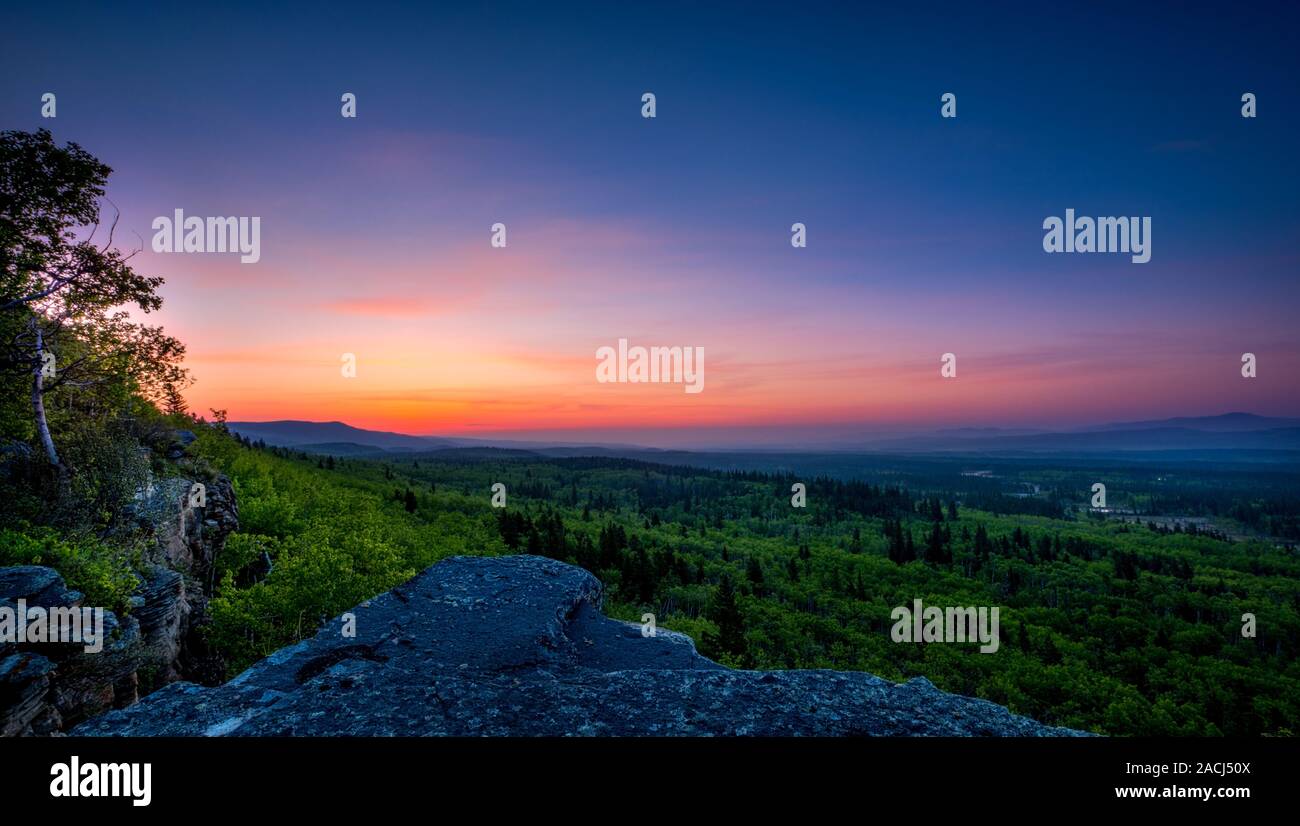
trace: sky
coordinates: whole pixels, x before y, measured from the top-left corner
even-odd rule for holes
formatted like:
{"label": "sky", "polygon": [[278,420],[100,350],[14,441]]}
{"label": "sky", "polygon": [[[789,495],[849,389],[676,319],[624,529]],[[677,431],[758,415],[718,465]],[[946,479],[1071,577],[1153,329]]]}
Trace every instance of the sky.
{"label": "sky", "polygon": [[[0,47],[0,129],[50,128],[58,142],[75,141],[113,168],[107,195],[122,213],[117,236],[143,274],[164,276],[164,308],[148,318],[187,343],[192,410],[226,409],[231,420],[309,419],[418,434],[715,445],[917,427],[1055,427],[1235,411],[1300,416],[1300,218],[1297,209],[1300,54],[1295,7],[1239,4],[1217,15],[1155,4],[932,6],[925,10],[859,5],[548,4],[307,6],[288,12],[264,4],[172,9],[126,4],[34,4],[7,11]],[[1070,208],[1079,215],[1151,217],[1151,261],[1135,265],[1126,254],[1046,254],[1043,221]],[[192,216],[259,216],[261,260],[251,265],[228,253],[154,253],[152,222],[179,209]],[[597,382],[597,349],[618,343],[703,348],[704,391],[686,394],[683,384]],[[1241,377],[1242,353],[1256,354],[1257,377]],[[1256,95],[1257,118],[1240,116],[1244,92]],[[56,94],[57,117],[41,117],[43,93]],[[344,92],[356,94],[356,118],[340,116]],[[940,97],[956,94],[956,118],[942,118]],[[807,247],[791,246],[792,223],[806,225]],[[656,95],[656,118],[641,117],[644,92]],[[956,377],[940,375],[943,353],[956,355]],[[505,248],[490,245],[496,222],[508,228]],[[356,356],[355,378],[340,370],[347,353]]]}

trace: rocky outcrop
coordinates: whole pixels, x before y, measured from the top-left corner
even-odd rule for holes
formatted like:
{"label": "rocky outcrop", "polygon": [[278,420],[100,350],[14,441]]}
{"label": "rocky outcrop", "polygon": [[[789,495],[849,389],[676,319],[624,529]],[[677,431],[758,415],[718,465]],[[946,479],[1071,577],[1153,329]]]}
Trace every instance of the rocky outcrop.
{"label": "rocky outcrop", "polygon": [[[103,649],[89,654],[81,644],[38,642],[0,643],[0,736],[12,736],[52,734],[111,708],[129,705],[137,700],[136,672],[140,654],[139,626],[132,617],[121,623],[112,612],[104,611]],[[81,608],[85,602],[81,593],[67,588],[62,577],[50,568],[39,566],[0,567],[0,606],[16,612],[20,606],[45,608]]]}
{"label": "rocky outcrop", "polygon": [[197,630],[206,617],[207,602],[215,586],[216,558],[228,535],[239,527],[233,486],[228,478],[217,475],[198,484],[194,479],[173,477],[152,483],[134,507],[135,520],[154,535],[154,545],[144,561],[145,575],[139,594],[142,603],[133,613],[138,618],[148,664],[148,688],[183,679],[209,683],[219,680],[225,669],[206,649]]}
{"label": "rocky outcrop", "polygon": [[156,542],[147,562],[180,572],[210,592],[215,558],[227,535],[238,527],[238,516],[232,484],[228,478],[219,475],[200,482],[189,478],[171,477],[152,482],[132,508],[135,521],[153,533]]}
{"label": "rocky outcrop", "polygon": [[[194,478],[170,477],[151,482],[134,504],[122,529],[126,533],[142,530],[154,538],[142,561],[141,583],[133,598],[130,616],[121,621],[109,611],[105,615],[106,628],[113,633],[103,652],[85,653],[80,647],[38,643],[13,645],[0,642],[0,736],[55,734],[91,716],[135,702],[139,694],[182,679],[212,684],[224,677],[224,663],[205,648],[199,631],[214,584],[216,559],[228,535],[239,526],[232,483],[225,476],[194,473],[204,481],[196,492]],[[0,604],[14,609],[19,599],[44,607],[81,607],[82,594],[68,589],[58,572],[43,566],[0,567]],[[196,470],[183,454],[196,437],[188,431],[176,431],[169,435],[165,454],[184,469]]]}
{"label": "rocky outcrop", "polygon": [[647,638],[639,626],[609,619],[600,612],[602,584],[584,570],[540,557],[451,558],[331,622],[313,638],[276,652],[224,685],[210,688],[176,682],[130,707],[109,712],[74,729],[74,735],[264,736],[301,735],[1066,735],[1078,733],[1042,725],[989,702],[943,693],[922,678],[898,685],[865,673],[826,671],[731,671],[699,655],[688,637],[662,630]]}

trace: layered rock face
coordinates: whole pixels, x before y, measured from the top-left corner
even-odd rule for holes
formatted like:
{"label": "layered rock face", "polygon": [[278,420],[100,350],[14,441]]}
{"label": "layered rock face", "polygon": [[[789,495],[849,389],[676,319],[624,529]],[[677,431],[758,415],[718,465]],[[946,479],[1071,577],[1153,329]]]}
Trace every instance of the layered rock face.
{"label": "layered rock face", "polygon": [[202,505],[194,502],[192,479],[170,478],[154,483],[136,506],[135,519],[154,534],[155,543],[146,560],[145,581],[141,585],[139,605],[132,613],[138,618],[151,669],[151,681],[160,684],[182,679],[213,682],[224,669],[205,652],[193,631],[199,618],[205,616],[207,601],[213,592],[216,557],[228,535],[238,528],[238,515],[231,481],[222,475],[203,483]]}
{"label": "layered rock face", "polygon": [[[55,733],[69,725],[113,707],[128,705],[137,699],[137,668],[141,652],[139,624],[131,617],[122,622],[111,612],[105,611],[103,632],[106,639],[100,652],[86,653],[83,645],[46,643],[25,644],[0,641],[0,736],[42,735]],[[67,588],[62,577],[50,568],[39,566],[0,567],[0,606],[16,612],[20,605],[45,609],[83,607],[83,594]]]}
{"label": "layered rock face", "polygon": [[127,708],[111,711],[74,729],[73,735],[285,736],[416,735],[639,735],[1073,735],[1079,732],[1045,726],[988,702],[940,692],[923,678],[897,685],[865,673],[826,671],[732,671],[699,655],[687,637],[660,629],[654,637],[643,636],[641,626],[612,620],[601,614],[602,584],[584,570],[542,557],[514,556],[495,558],[454,557],[437,564],[405,584],[332,621],[313,638],[277,652],[224,685],[208,688],[176,682]]}

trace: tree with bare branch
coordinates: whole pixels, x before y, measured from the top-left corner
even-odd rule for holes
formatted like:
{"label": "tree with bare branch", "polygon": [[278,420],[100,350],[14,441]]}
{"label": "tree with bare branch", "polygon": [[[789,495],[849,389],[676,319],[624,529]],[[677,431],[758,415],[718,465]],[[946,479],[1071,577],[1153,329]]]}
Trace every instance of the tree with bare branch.
{"label": "tree with bare branch", "polygon": [[34,132],[0,131],[0,314],[6,316],[4,328],[9,331],[0,367],[30,375],[30,405],[36,436],[51,466],[65,474],[47,416],[47,401],[58,388],[111,388],[118,393],[137,393],[158,402],[176,398],[189,379],[182,365],[184,346],[158,328],[134,322],[127,308],[132,306],[147,314],[163,303],[157,292],[164,279],[136,274],[129,262],[141,249],[125,253],[114,246],[117,212],[101,243],[94,239],[100,231],[100,207],[110,169],[73,142],[59,148],[47,129]]}

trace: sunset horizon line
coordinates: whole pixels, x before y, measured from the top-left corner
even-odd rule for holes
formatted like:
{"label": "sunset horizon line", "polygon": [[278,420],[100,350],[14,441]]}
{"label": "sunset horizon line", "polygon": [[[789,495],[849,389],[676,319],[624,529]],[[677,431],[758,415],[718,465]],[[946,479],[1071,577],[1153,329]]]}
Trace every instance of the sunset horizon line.
{"label": "sunset horizon line", "polygon": [[[1152,424],[1178,428],[1181,423],[1240,421],[1257,423],[1259,431],[1300,426],[1300,416],[1289,414],[1272,415],[1242,410],[1230,410],[1225,412],[1125,419],[1106,419],[1077,424],[957,423],[920,425],[915,423],[851,421],[797,424],[740,424],[723,427],[706,425],[631,425],[596,427],[473,430],[457,429],[429,430],[394,430],[384,426],[368,426],[341,419],[274,418],[270,419],[228,418],[228,425],[241,426],[273,425],[339,426],[366,433],[386,434],[422,439],[455,439],[490,442],[537,442],[561,445],[614,445],[660,449],[698,450],[715,448],[802,449],[861,446],[863,440],[952,434],[1027,435],[1060,435],[1084,433],[1104,428],[1116,429],[1129,426],[1150,430]],[[705,438],[726,432],[734,438],[689,445],[660,445],[638,440],[654,435]],[[805,441],[820,434],[825,441]],[[749,441],[735,439],[736,435],[749,437]]]}

